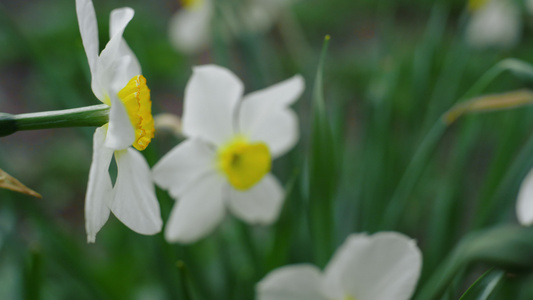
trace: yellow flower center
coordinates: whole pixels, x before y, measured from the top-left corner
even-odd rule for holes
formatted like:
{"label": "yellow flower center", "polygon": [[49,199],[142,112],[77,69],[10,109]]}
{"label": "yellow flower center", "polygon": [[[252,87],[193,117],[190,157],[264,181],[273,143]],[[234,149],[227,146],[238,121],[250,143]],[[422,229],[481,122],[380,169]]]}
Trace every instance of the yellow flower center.
{"label": "yellow flower center", "polygon": [[150,91],[146,84],[145,76],[139,75],[132,78],[128,83],[118,94],[119,99],[123,102],[133,127],[135,128],[135,140],[132,146],[141,151],[147,147],[154,135],[154,123],[151,112],[151,108]]}
{"label": "yellow flower center", "polygon": [[197,9],[203,6],[205,0],[180,0],[181,3],[184,8],[189,10],[193,9]]}
{"label": "yellow flower center", "polygon": [[484,6],[490,1],[488,0],[469,0],[468,3],[468,10],[472,12],[478,10]]}
{"label": "yellow flower center", "polygon": [[246,190],[252,187],[264,177],[271,170],[271,158],[269,150],[266,144],[260,142],[256,143],[249,143],[245,137],[237,136],[227,144],[218,150],[218,158],[217,162],[220,169],[227,177],[231,185],[238,190]]}

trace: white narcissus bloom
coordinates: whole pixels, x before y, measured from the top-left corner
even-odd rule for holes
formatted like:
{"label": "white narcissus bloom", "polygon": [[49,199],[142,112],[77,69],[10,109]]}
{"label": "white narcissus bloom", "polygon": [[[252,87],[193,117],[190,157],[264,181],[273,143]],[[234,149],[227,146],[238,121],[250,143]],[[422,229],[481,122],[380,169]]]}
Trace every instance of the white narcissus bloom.
{"label": "white narcissus bloom", "polygon": [[525,226],[533,225],[533,169],[531,169],[522,183],[519,191],[517,204],[516,209],[517,216],[519,223]]}
{"label": "white narcissus bloom", "polygon": [[519,9],[513,0],[469,0],[469,7],[472,13],[466,29],[466,40],[471,47],[480,49],[489,48],[509,48],[518,43],[521,33],[521,18]]}
{"label": "white narcissus bloom", "polygon": [[323,272],[313,265],[304,264],[282,267],[272,271],[256,285],[257,300],[403,300],[410,299],[415,289],[420,274],[422,262],[422,255],[415,242],[402,234],[391,232],[382,232],[369,236],[362,234],[356,234],[350,235],[333,256]]}
{"label": "white narcissus bloom", "polygon": [[210,233],[224,218],[226,207],[237,217],[249,223],[258,224],[269,224],[277,219],[284,197],[284,191],[277,179],[269,173],[272,159],[279,157],[293,147],[298,139],[298,124],[296,115],[288,107],[298,99],[304,88],[303,78],[298,75],[268,88],[249,94],[243,98],[243,83],[229,70],[213,65],[207,65],[194,68],[193,74],[186,87],[182,123],[182,133],[188,138],[169,152],[153,167],[154,180],[161,187],[168,190],[172,197],[179,200],[173,209],[165,230],[165,236],[168,241],[187,243],[193,242]]}
{"label": "white narcissus bloom", "polygon": [[[88,242],[94,242],[97,233],[108,219],[110,211],[129,228],[141,234],[154,234],[160,231],[162,226],[159,205],[155,195],[155,190],[148,165],[142,155],[131,147],[141,150],[146,148],[154,134],[154,129],[151,108],[150,92],[146,84],[146,79],[142,76],[139,62],[122,37],[125,28],[135,13],[130,7],[113,10],[110,17],[110,39],[103,51],[98,56],[99,46],[97,23],[92,0],[76,0],[76,9],[82,40],[88,60],[92,81],[92,89],[96,97],[105,104],[110,105],[109,123],[95,130],[93,159],[90,169],[85,206],[86,228]],[[114,188],[108,170],[114,153],[118,172]]]}
{"label": "white narcissus bloom", "polygon": [[[169,23],[169,37],[172,44],[176,49],[184,53],[189,54],[195,53],[205,49],[212,39],[212,21],[215,15],[215,8],[216,2],[213,0],[182,0],[182,8],[173,15]],[[268,30],[274,23],[281,10],[295,0],[246,0],[243,5],[236,6],[236,11],[231,11],[221,7],[222,22],[218,26],[224,38],[243,32],[262,32]],[[219,26],[223,23],[223,27]]]}

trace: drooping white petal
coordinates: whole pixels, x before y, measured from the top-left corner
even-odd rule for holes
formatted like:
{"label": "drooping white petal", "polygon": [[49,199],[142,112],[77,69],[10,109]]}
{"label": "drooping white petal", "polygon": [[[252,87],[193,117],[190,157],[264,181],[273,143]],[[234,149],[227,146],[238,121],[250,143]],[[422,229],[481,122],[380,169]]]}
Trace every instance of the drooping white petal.
{"label": "drooping white petal", "polygon": [[216,154],[214,149],[205,142],[199,139],[191,138],[181,143],[165,155],[153,168],[153,176],[155,183],[164,189],[168,190],[172,197],[176,198],[180,197],[199,180],[208,173],[215,172],[214,167]]}
{"label": "drooping white petal", "polygon": [[519,191],[516,209],[518,221],[523,225],[528,226],[533,224],[533,169],[531,169],[522,183]]}
{"label": "drooping white petal", "polygon": [[252,141],[265,141],[268,145],[272,155],[275,158],[280,156],[293,147],[298,139],[298,122],[295,114],[288,107],[298,99],[303,91],[304,87],[304,82],[302,76],[298,75],[289,79],[263,90],[252,93],[244,97],[239,113],[239,119],[240,131],[246,135],[251,137]]}
{"label": "drooping white petal", "polygon": [[217,145],[224,143],[232,137],[234,132],[234,122],[236,106],[243,92],[243,84],[233,73],[226,69],[215,65],[204,65],[206,66],[195,67],[191,78],[187,84],[185,91],[184,109],[183,118],[183,131],[186,136],[203,138]]}
{"label": "drooping white petal", "polygon": [[312,265],[303,264],[292,266],[282,267],[271,272],[256,285],[256,294],[258,300],[327,300],[322,291],[322,276],[318,268]]}
{"label": "drooping white petal", "polygon": [[209,43],[211,39],[211,21],[213,14],[213,8],[211,2],[207,0],[204,0],[201,6],[190,9],[182,9],[173,15],[169,22],[169,39],[175,49],[187,54],[192,54],[203,50]]}
{"label": "drooping white petal", "polygon": [[262,224],[267,225],[272,223],[278,218],[284,199],[284,191],[277,179],[272,174],[267,174],[261,181],[248,190],[244,191],[239,191],[234,189],[230,189],[229,206],[230,211],[236,216],[248,223],[255,224]]}
{"label": "drooping white petal", "polygon": [[109,114],[109,125],[107,135],[105,142],[106,147],[116,150],[123,150],[129,148],[135,140],[135,129],[134,129],[124,105],[115,94],[110,94],[111,106]]}
{"label": "drooping white petal", "polygon": [[143,156],[137,151],[129,147],[127,150],[115,152],[115,158],[117,163],[118,169],[117,179],[114,188],[114,198],[111,204],[111,210],[119,220],[132,230],[139,233],[149,235],[154,234],[160,231],[162,226],[162,222],[159,205],[155,193],[155,189],[152,181],[149,167]]}
{"label": "drooping white petal", "polygon": [[[79,27],[83,44],[88,61],[90,69],[93,85],[96,85],[96,72],[99,49],[99,45],[97,21],[93,4],[91,0],[76,0],[76,9]],[[98,99],[102,100],[104,96],[102,90],[99,86],[94,86],[93,91]]]}
{"label": "drooping white petal", "polygon": [[124,42],[122,36],[126,26],[130,22],[134,15],[133,9],[129,8],[121,8],[113,11],[111,29],[114,33],[104,49],[101,53],[97,63],[97,70],[96,74],[98,83],[104,90],[105,93],[110,94],[118,93],[127,83],[132,77],[140,74],[135,74],[130,77],[131,78],[125,79],[126,76],[116,76],[119,72],[124,73],[122,68],[131,64],[135,64],[135,62],[132,58],[124,57],[125,54],[128,55],[127,51],[122,48]]}
{"label": "drooping white petal", "polygon": [[165,237],[167,241],[171,242],[190,243],[194,242],[212,232],[218,224],[222,221],[225,214],[224,198],[226,184],[220,174],[213,173],[205,176],[194,184],[177,202],[173,208],[165,229]]}
{"label": "drooping white petal", "polygon": [[93,157],[89,173],[89,177],[86,195],[85,206],[85,213],[87,237],[88,242],[94,243],[96,235],[108,219],[110,210],[108,206],[112,196],[112,185],[108,169],[113,155],[113,150],[105,147],[104,142],[106,135],[106,127],[101,127],[96,129],[93,138]]}
{"label": "drooping white petal", "polygon": [[420,274],[422,259],[421,254],[414,241],[401,234],[392,232],[382,232],[369,236],[362,234],[349,236],[346,241],[337,251],[327,267],[325,273],[327,291],[334,291],[340,289],[345,293],[359,300],[385,300],[389,299],[402,300],[408,300],[414,291]]}
{"label": "drooping white petal", "polygon": [[[119,91],[135,76],[142,74],[140,64],[137,58],[124,39],[125,38],[121,38],[120,45],[119,43],[117,56],[120,60],[113,82],[113,86],[111,86],[111,90]],[[128,18],[133,14],[133,10],[126,8],[116,9],[111,12],[110,19],[110,37],[117,35],[122,36],[123,29],[123,24],[129,22]]]}

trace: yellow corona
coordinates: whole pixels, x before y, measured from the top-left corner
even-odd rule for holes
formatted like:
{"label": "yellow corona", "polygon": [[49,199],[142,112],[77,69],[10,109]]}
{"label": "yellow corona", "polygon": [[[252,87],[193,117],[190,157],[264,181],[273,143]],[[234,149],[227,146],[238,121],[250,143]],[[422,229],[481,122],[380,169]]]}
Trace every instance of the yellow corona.
{"label": "yellow corona", "polygon": [[118,96],[123,103],[125,107],[133,127],[135,128],[135,140],[132,145],[138,150],[142,151],[147,147],[154,136],[154,123],[151,111],[150,91],[146,83],[145,77],[141,75],[137,75],[131,79],[128,83],[118,94]]}

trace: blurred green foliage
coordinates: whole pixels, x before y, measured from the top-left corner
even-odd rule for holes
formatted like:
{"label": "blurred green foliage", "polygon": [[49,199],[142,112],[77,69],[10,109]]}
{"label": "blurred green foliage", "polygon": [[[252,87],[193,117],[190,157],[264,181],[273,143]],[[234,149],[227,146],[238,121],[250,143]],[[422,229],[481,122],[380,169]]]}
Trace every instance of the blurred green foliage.
{"label": "blurred green foliage", "polygon": [[[139,236],[111,217],[94,244],[85,244],[83,206],[92,150],[92,128],[47,130],[20,133],[0,139],[0,167],[43,195],[43,199],[35,199],[0,189],[0,299],[252,299],[254,284],[273,268],[290,263],[314,262],[312,221],[308,212],[319,194],[330,198],[333,215],[329,216],[331,246],[325,246],[324,261],[350,232],[400,231],[416,239],[424,254],[423,274],[418,285],[421,291],[429,278],[445,277],[449,264],[472,238],[462,239],[472,231],[516,222],[514,212],[516,195],[522,179],[533,164],[533,110],[529,107],[491,113],[468,115],[446,128],[439,117],[457,102],[476,96],[531,87],[531,82],[505,71],[475,92],[470,90],[490,68],[510,56],[533,64],[533,41],[531,17],[524,10],[521,42],[509,50],[471,50],[464,41],[464,28],[467,17],[464,1],[387,0],[304,0],[296,3],[267,34],[248,34],[189,58],[171,48],[167,38],[167,22],[180,5],[175,1],[94,1],[102,46],[107,39],[109,11],[116,7],[131,6],[136,13],[124,36],[138,57],[152,92],[153,112],[181,114],[183,92],[193,65],[215,63],[228,66],[244,81],[248,92],[280,81],[296,73],[303,73],[308,90],[296,106],[301,123],[301,142],[290,154],[274,163],[274,172],[286,184],[287,196],[279,222],[270,227],[250,227],[230,217],[212,236],[190,246],[168,245],[162,235]],[[31,1],[0,1],[0,112],[17,113],[62,109],[98,104],[90,89],[90,76],[77,25],[74,1]],[[445,299],[457,299],[480,275],[495,265],[493,257],[506,254],[505,245],[497,239],[489,247],[502,250],[492,256],[462,258],[450,283],[442,287]],[[513,299],[532,299],[533,278],[525,273],[485,276],[491,280],[499,280],[493,291]],[[323,71],[323,104],[319,122],[330,129],[327,137],[315,135],[312,92],[324,35],[332,35]],[[317,137],[343,149],[330,158],[328,153],[313,158],[316,165],[336,174],[311,173],[305,161],[311,144],[316,148]],[[144,154],[151,165],[178,141],[158,136]],[[165,221],[174,202],[163,191],[157,191]],[[523,248],[531,244],[531,230],[514,228],[512,238],[530,238]],[[470,294],[487,288],[481,284],[472,288]],[[339,162],[339,170],[327,162]]]}

